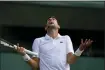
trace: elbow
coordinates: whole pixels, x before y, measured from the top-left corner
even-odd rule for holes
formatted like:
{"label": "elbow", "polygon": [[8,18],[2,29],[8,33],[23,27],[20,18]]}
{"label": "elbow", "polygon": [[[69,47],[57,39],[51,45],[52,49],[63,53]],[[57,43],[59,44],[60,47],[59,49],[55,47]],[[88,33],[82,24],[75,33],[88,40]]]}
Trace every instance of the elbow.
{"label": "elbow", "polygon": [[33,62],[31,66],[33,69],[38,69],[39,67],[39,65],[35,62]]}
{"label": "elbow", "polygon": [[70,64],[74,64],[75,62],[76,61],[71,61]]}
{"label": "elbow", "polygon": [[32,69],[38,69],[38,65],[35,65],[34,63],[31,65]]}
{"label": "elbow", "polygon": [[39,66],[37,62],[31,59],[32,60],[28,61],[28,63],[32,68],[34,70],[38,68],[39,68]]}
{"label": "elbow", "polygon": [[74,64],[76,62],[72,60],[68,61],[67,60],[68,64]]}
{"label": "elbow", "polygon": [[32,67],[32,70],[39,70],[39,67],[34,66],[30,66]]}

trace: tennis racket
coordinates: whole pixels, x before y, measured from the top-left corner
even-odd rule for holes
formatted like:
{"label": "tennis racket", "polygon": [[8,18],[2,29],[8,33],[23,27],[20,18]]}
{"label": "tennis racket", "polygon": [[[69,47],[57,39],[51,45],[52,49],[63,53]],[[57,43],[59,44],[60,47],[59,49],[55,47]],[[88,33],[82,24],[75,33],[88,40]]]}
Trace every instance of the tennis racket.
{"label": "tennis racket", "polygon": [[[0,45],[4,45],[3,46],[15,49],[17,49],[17,45],[15,45],[9,42],[8,41],[1,38],[0,39]],[[37,58],[38,54],[38,53],[33,52],[29,50],[25,49],[24,51],[28,54],[33,55],[31,56],[36,56]]]}

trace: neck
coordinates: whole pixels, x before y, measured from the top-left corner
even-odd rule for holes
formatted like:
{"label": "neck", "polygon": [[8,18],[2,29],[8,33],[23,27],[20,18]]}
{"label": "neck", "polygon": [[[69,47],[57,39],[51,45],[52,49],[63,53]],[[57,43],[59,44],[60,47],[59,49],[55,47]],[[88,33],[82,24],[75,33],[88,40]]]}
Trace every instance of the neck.
{"label": "neck", "polygon": [[58,36],[58,29],[50,29],[52,30],[47,30],[47,34],[54,39],[55,38]]}

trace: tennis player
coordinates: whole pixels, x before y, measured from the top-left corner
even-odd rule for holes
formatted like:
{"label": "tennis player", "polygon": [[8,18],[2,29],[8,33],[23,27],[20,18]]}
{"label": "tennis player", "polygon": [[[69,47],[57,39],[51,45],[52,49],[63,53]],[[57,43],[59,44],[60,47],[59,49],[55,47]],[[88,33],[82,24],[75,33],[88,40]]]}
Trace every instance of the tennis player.
{"label": "tennis player", "polygon": [[33,69],[34,70],[38,69],[39,68],[41,70],[70,70],[70,65],[68,64],[73,64],[77,59],[80,55],[81,57],[81,55],[85,49],[91,45],[93,41],[89,39],[86,39],[84,42],[82,38],[81,40],[81,43],[78,49],[74,52],[73,47],[73,45],[71,39],[68,35],[65,35],[63,36],[59,34],[60,25],[58,23],[57,19],[54,17],[50,17],[49,19],[48,17],[47,23],[45,29],[47,32],[45,36],[38,38],[35,39],[33,43],[32,49],[34,50],[32,51],[38,53],[38,56],[36,57],[33,56],[32,58],[27,54],[24,52],[24,48],[22,47],[18,47],[17,51],[22,54],[22,55],[24,59]]}

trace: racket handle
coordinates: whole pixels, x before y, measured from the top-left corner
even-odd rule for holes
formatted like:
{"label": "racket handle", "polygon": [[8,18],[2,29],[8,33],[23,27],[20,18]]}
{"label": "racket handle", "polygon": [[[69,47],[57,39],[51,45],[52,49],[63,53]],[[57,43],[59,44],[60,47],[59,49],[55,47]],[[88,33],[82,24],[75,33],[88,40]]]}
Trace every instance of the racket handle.
{"label": "racket handle", "polygon": [[[38,57],[38,53],[33,52],[29,50],[25,49],[24,51],[28,54]],[[14,45],[14,48],[17,49],[17,47],[18,46]]]}
{"label": "racket handle", "polygon": [[29,50],[25,49],[24,51],[28,54],[38,57],[38,53],[33,52]]}

